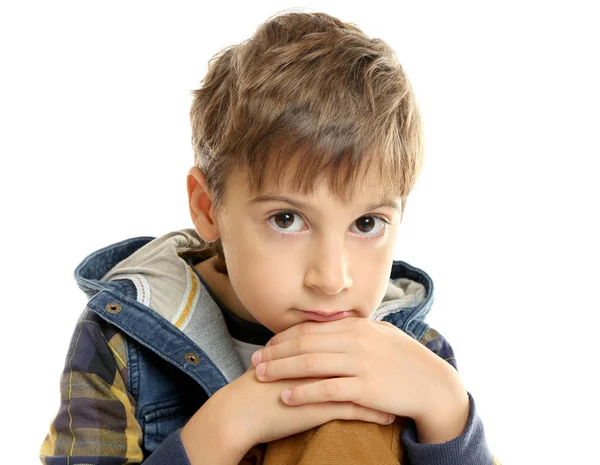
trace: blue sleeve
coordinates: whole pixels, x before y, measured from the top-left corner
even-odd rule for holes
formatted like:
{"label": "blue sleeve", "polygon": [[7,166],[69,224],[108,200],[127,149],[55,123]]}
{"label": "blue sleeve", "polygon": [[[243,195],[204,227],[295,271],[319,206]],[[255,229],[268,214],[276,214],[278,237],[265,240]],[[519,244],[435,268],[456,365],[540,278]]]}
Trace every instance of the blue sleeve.
{"label": "blue sleeve", "polygon": [[473,397],[469,392],[470,410],[467,425],[462,435],[450,441],[440,444],[421,444],[417,442],[416,426],[412,419],[407,422],[403,430],[402,439],[405,445],[409,460],[411,465],[491,465],[495,462],[486,441],[483,423],[478,415]]}
{"label": "blue sleeve", "polygon": [[166,464],[173,465],[191,465],[188,458],[180,437],[181,429],[178,429],[171,433],[147,459],[143,461],[143,465],[162,465]]}
{"label": "blue sleeve", "polygon": [[[453,440],[440,444],[421,444],[417,442],[417,435],[415,422],[410,418],[405,426],[402,436],[411,465],[496,465],[501,464],[492,454],[487,444],[483,423],[477,412],[475,403],[471,393],[467,392],[470,404],[470,410],[467,425],[463,433]],[[458,371],[458,366],[452,346],[438,331],[430,327],[424,334],[419,341],[433,352],[446,361]]]}

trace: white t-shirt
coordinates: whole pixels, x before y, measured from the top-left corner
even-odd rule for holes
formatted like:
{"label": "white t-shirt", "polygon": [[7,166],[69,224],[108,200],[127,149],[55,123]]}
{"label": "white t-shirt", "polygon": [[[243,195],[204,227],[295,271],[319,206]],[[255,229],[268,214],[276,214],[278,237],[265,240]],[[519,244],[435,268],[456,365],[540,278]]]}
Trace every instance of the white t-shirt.
{"label": "white t-shirt", "polygon": [[245,342],[232,338],[235,348],[246,371],[251,365],[251,357],[256,351],[265,347],[266,346],[253,344]]}

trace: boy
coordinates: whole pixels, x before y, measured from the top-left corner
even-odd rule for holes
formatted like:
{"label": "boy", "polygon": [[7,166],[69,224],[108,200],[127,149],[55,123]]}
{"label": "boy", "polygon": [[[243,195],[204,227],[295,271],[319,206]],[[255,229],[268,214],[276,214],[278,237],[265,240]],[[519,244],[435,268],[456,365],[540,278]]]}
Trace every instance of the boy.
{"label": "boy", "polygon": [[366,37],[358,28],[323,13],[293,13],[273,17],[259,28],[250,41],[225,49],[211,64],[202,87],[195,92],[191,113],[195,162],[187,182],[191,218],[195,228],[173,232],[158,238],[142,237],[125,240],[89,255],[74,271],[78,284],[90,299],[72,337],[61,382],[62,404],[40,452],[45,464],[235,464],[334,463],[489,464],[493,461],[473,399],[462,385],[449,343],[423,321],[433,302],[433,283],[426,273],[392,257],[406,201],[423,163],[421,120],[412,90],[392,51],[384,42]]}

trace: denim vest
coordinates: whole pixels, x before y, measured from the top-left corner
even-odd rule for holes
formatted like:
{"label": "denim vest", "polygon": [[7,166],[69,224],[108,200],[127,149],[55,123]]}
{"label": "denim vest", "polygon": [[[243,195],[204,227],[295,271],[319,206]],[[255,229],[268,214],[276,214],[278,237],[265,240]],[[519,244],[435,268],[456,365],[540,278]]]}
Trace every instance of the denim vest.
{"label": "denim vest", "polygon": [[[170,433],[182,427],[210,396],[228,383],[226,376],[204,351],[182,331],[160,315],[139,302],[136,298],[136,289],[125,281],[104,281],[100,279],[116,264],[150,242],[154,237],[139,237],[126,240],[100,250],[88,256],[75,270],[75,278],[79,286],[89,297],[87,309],[121,330],[125,334],[128,375],[127,388],[135,400],[135,416],[142,429],[144,453],[148,454],[155,450]],[[389,279],[407,278],[425,286],[425,299],[412,307],[398,309],[393,300],[383,301],[376,314],[381,316],[376,318],[393,324],[419,341],[429,327],[424,320],[432,305],[434,294],[433,282],[425,272],[402,261],[394,261]]]}

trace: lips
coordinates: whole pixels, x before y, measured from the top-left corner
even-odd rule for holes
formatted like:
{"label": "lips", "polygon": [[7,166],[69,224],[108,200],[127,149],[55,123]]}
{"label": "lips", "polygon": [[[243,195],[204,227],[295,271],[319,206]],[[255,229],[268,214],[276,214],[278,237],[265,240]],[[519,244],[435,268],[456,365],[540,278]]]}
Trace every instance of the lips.
{"label": "lips", "polygon": [[342,319],[348,316],[353,312],[349,311],[342,311],[333,313],[329,313],[308,311],[301,311],[308,320],[322,322],[336,321],[337,320]]}

